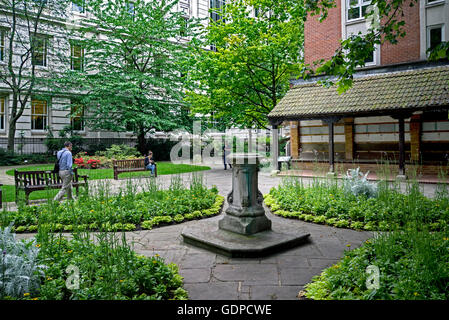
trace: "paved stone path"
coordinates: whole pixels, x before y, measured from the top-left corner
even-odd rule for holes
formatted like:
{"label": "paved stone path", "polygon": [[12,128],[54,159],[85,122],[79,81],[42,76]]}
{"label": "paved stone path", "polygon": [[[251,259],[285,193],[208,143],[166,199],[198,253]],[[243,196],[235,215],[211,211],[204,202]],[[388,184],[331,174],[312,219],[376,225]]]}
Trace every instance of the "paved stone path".
{"label": "paved stone path", "polygon": [[[310,235],[309,240],[298,247],[263,258],[251,259],[229,258],[183,243],[181,233],[184,228],[201,225],[203,228],[215,229],[223,214],[219,216],[150,230],[127,233],[127,239],[136,252],[149,256],[159,254],[167,263],[172,262],[179,266],[180,273],[184,278],[184,286],[192,300],[225,299],[234,300],[275,299],[297,299],[297,295],[314,275],[320,274],[322,270],[338,262],[345,251],[358,247],[374,235],[370,232],[362,232],[337,228],[294,220],[286,219],[266,213],[273,222],[273,228],[281,230],[285,227],[294,227]],[[217,185],[220,195],[225,196],[231,189],[231,171],[215,168],[201,173],[207,186]],[[259,177],[259,189],[264,194],[269,192],[270,188],[280,183],[281,177],[271,177],[268,173],[260,172]],[[127,179],[116,181],[112,180],[92,181],[92,185],[110,186],[112,190],[126,186]],[[160,175],[156,180],[163,186],[168,186],[173,177]],[[134,184],[144,186],[150,182],[149,178],[133,179]],[[190,180],[192,174],[182,174],[181,176],[186,183]],[[21,237],[28,237],[31,235],[21,235]],[[304,179],[305,183],[312,180]]]}

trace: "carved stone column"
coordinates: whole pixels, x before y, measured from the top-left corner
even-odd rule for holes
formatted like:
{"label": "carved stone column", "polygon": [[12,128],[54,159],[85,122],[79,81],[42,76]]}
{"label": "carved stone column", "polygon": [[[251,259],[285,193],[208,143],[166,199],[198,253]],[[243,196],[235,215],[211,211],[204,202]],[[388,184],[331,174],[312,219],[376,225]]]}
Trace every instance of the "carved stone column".
{"label": "carved stone column", "polygon": [[227,199],[229,205],[226,211],[224,218],[219,221],[219,229],[230,231],[240,234],[249,235],[259,232],[271,229],[271,221],[266,217],[263,205],[263,198],[262,194],[258,189],[258,168],[259,156],[255,154],[230,154],[230,158],[233,167],[232,178],[232,191],[228,194]]}

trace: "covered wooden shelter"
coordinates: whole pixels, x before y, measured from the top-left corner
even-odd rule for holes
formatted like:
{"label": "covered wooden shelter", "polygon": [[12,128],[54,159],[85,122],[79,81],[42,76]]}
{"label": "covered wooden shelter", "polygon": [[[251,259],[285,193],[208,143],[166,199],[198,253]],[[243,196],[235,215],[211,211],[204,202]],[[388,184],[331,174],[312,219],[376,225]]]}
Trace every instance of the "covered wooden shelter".
{"label": "covered wooden shelter", "polygon": [[[399,153],[398,163],[400,176],[405,176],[405,170],[406,158],[404,121],[418,114],[425,112],[446,112],[446,121],[449,108],[449,64],[445,63],[436,65],[402,66],[402,68],[385,68],[355,75],[352,88],[342,94],[338,93],[336,87],[327,88],[315,81],[294,84],[286,95],[268,115],[269,120],[272,126],[275,140],[277,139],[277,127],[286,121],[297,122],[307,120],[321,120],[328,128],[329,172],[335,172],[334,128],[336,123],[343,119],[348,120],[358,117],[369,117],[390,116],[398,123],[398,135],[397,146]],[[411,154],[412,158],[418,159],[420,135],[418,129],[418,136],[411,135]],[[354,141],[348,141],[352,135],[347,135],[346,142],[346,148],[351,153],[354,146]],[[275,141],[274,145],[273,160],[277,163],[278,145]],[[300,142],[294,141],[295,135],[291,133],[291,144],[295,147]],[[298,156],[296,149],[292,148],[292,157]],[[410,121],[411,128],[414,121]]]}

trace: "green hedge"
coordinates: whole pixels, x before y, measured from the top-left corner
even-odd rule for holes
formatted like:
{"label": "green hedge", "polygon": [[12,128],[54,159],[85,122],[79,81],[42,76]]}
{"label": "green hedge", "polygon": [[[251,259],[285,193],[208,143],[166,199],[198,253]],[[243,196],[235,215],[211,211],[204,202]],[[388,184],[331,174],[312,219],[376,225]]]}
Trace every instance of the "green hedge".
{"label": "green hedge", "polygon": [[306,221],[359,230],[388,230],[401,228],[410,222],[428,225],[434,230],[438,230],[449,224],[449,197],[445,194],[434,199],[429,199],[416,190],[410,189],[408,193],[404,194],[392,189],[382,189],[377,198],[368,198],[364,196],[356,196],[347,193],[340,187],[336,185],[317,184],[307,187],[297,184],[286,183],[271,189],[269,194],[265,195],[265,202],[274,214],[288,218],[296,218]]}

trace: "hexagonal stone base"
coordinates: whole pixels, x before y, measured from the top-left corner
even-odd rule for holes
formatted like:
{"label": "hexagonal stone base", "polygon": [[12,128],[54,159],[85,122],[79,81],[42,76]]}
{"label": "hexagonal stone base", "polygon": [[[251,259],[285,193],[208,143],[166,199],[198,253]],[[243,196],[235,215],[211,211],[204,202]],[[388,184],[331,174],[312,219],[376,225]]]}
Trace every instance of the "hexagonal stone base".
{"label": "hexagonal stone base", "polygon": [[182,236],[185,243],[206,249],[229,257],[250,258],[260,257],[264,256],[295,247],[306,241],[310,234],[291,233],[282,233],[271,230],[261,232],[250,235],[244,235],[216,228],[215,230],[192,229],[183,229]]}
{"label": "hexagonal stone base", "polygon": [[271,221],[265,215],[254,217],[237,217],[227,214],[218,222],[219,229],[237,233],[244,235],[249,235],[264,231],[271,230]]}

